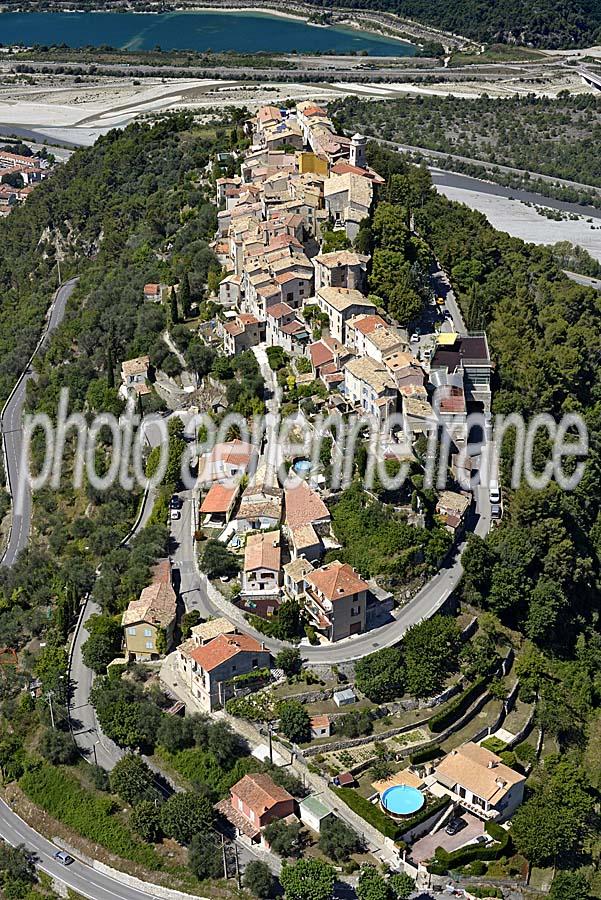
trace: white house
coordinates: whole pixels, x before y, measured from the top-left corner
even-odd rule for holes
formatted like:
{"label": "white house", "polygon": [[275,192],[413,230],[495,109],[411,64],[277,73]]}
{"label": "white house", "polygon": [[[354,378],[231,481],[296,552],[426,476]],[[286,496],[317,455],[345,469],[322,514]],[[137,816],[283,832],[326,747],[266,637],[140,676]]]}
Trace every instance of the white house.
{"label": "white house", "polygon": [[242,588],[244,594],[275,594],[279,593],[281,562],[280,531],[276,530],[249,535],[246,541]]}
{"label": "white house", "polygon": [[367,300],[360,291],[348,288],[326,287],[319,289],[316,293],[316,302],[320,309],[328,315],[330,324],[330,335],[345,345],[347,341],[346,324],[350,319],[362,313],[374,313],[376,308],[374,304]]}

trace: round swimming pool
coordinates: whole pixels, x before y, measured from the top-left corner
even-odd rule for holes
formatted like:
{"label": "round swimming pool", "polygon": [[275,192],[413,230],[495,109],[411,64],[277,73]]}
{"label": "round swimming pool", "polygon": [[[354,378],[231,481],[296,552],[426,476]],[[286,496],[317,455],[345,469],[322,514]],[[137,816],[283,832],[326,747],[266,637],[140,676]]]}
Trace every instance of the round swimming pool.
{"label": "round swimming pool", "polygon": [[421,809],[425,802],[425,798],[421,791],[413,787],[406,785],[395,785],[385,790],[380,798],[382,806],[385,810],[393,815],[402,816],[410,815]]}
{"label": "round swimming pool", "polygon": [[307,476],[311,471],[312,467],[312,462],[307,459],[299,459],[294,463],[293,468],[296,473],[300,476],[303,477]]}

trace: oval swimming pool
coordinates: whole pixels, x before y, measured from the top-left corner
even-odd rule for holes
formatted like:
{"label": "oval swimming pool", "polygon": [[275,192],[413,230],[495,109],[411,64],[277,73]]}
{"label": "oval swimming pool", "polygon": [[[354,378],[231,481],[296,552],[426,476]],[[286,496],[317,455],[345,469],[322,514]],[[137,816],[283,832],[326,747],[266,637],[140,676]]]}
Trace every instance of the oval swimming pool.
{"label": "oval swimming pool", "polygon": [[421,791],[416,788],[406,785],[395,785],[386,789],[381,796],[381,803],[383,808],[393,815],[404,816],[417,812],[425,804],[425,798]]}

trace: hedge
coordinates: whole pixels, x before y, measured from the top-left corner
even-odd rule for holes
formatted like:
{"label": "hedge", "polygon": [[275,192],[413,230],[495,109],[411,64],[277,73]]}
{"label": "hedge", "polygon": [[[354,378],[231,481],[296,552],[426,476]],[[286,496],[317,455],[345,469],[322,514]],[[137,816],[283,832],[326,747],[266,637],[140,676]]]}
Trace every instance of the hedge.
{"label": "hedge", "polygon": [[494,846],[472,845],[450,852],[441,847],[437,848],[434,855],[434,862],[427,867],[430,874],[445,874],[450,870],[456,870],[476,860],[489,861],[497,860],[508,854],[511,844],[511,835],[504,829],[493,821],[485,824],[485,831],[497,842]]}
{"label": "hedge", "polygon": [[459,718],[469,707],[475,699],[483,693],[483,688],[487,683],[488,679],[483,676],[479,678],[469,687],[450,702],[445,709],[433,716],[428,722],[429,730],[434,733],[441,732]]}
{"label": "hedge", "polygon": [[49,814],[82,836],[102,846],[111,853],[153,869],[161,868],[161,862],[153,847],[138,841],[128,827],[113,815],[116,805],[114,800],[109,797],[97,795],[84,789],[74,777],[60,768],[44,764],[37,768],[27,772],[19,780],[20,787],[33,803],[42,808]]}
{"label": "hedge", "polygon": [[422,823],[432,816],[446,808],[451,802],[451,797],[447,795],[439,798],[428,804],[428,803],[420,810],[412,816],[404,820],[401,824],[401,830],[403,834],[408,832]]}
{"label": "hedge", "polygon": [[406,829],[402,828],[381,810],[379,806],[372,803],[350,788],[329,787],[353,811],[387,837],[393,840],[398,840]]}
{"label": "hedge", "polygon": [[426,747],[420,750],[417,750],[409,755],[409,762],[414,765],[430,761],[443,755],[443,752],[440,746],[436,745],[437,746]]}

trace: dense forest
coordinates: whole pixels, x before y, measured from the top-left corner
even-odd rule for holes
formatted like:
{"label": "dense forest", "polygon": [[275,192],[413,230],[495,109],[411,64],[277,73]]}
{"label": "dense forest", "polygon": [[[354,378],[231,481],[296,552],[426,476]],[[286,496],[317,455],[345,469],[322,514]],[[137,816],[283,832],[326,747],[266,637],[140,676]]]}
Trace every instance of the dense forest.
{"label": "dense forest", "polygon": [[489,162],[493,165],[503,165],[601,188],[601,160],[598,149],[601,138],[601,103],[598,94],[570,96],[566,93],[555,99],[531,95],[501,99],[486,97],[472,99],[426,96],[380,101],[363,101],[352,98],[337,101],[333,106],[337,119],[345,129],[356,130],[378,138]]}
{"label": "dense forest", "polygon": [[555,48],[577,46],[590,46],[598,42],[601,31],[601,8],[596,0],[542,0],[535,4],[523,3],[518,0],[466,0],[456,4],[448,0],[332,0],[332,4],[317,0],[307,0],[319,7],[341,6],[371,11],[384,11],[411,18],[435,27],[469,37],[481,42],[497,42],[523,44],[544,48]]}
{"label": "dense forest", "polygon": [[[559,752],[534,768],[526,802],[514,818],[514,843],[534,865],[556,865],[557,897],[584,897],[600,895],[598,824],[594,814],[601,778],[599,739],[601,724],[601,636],[598,625],[601,608],[601,376],[598,341],[601,330],[601,296],[596,292],[569,282],[562,274],[551,248],[533,246],[494,230],[483,215],[439,195],[428,185],[425,171],[408,166],[401,156],[369,143],[368,162],[388,179],[379,202],[396,205],[400,222],[413,212],[417,233],[428,243],[451,278],[469,328],[486,328],[495,365],[493,412],[501,414],[520,413],[527,419],[544,411],[558,419],[567,411],[581,412],[588,426],[590,447],[583,478],[573,492],[561,491],[555,483],[540,491],[522,483],[517,490],[509,490],[512,441],[507,441],[502,481],[505,495],[505,514],[501,524],[485,540],[472,536],[463,558],[465,573],[461,588],[462,601],[520,634],[525,643],[519,663],[520,697],[531,702],[538,697],[536,719],[547,739],[555,742]],[[538,473],[549,455],[549,446],[542,441],[535,445],[534,464]],[[561,790],[564,782],[571,784],[573,791]],[[586,884],[581,894],[575,892],[579,883]],[[559,819],[552,811],[561,808]]]}

